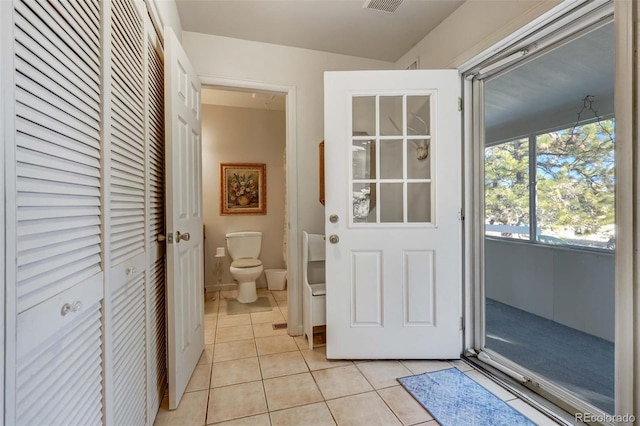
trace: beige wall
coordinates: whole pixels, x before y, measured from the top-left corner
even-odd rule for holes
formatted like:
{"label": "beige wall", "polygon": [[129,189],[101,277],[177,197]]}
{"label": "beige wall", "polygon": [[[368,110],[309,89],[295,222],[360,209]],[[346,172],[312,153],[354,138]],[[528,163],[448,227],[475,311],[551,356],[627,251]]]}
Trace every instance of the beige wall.
{"label": "beige wall", "polygon": [[419,57],[419,69],[456,68],[487,49],[562,2],[557,0],[468,0],[446,19],[400,59],[396,63],[397,68],[404,69]]}
{"label": "beige wall", "polygon": [[182,34],[182,27],[179,14],[175,0],[147,0],[152,11],[154,8],[161,22],[159,24],[162,26],[167,26],[171,27],[179,40],[181,40]]}
{"label": "beige wall", "polygon": [[469,0],[407,53],[395,64],[387,62],[223,37],[183,31],[182,43],[197,73],[201,76],[220,77],[295,86],[297,93],[297,134],[298,210],[299,231],[324,232],[324,208],[317,200],[318,162],[318,144],[323,138],[323,72],[331,70],[357,70],[403,68],[420,55],[420,69],[456,67],[480,53],[559,3],[559,1],[523,1]]}
{"label": "beige wall", "polygon": [[[286,118],[284,112],[212,105],[203,105],[202,111],[203,173],[203,222],[205,226],[205,286],[209,288],[216,284],[215,256],[217,247],[225,246],[225,233],[237,231],[260,231],[264,233],[260,258],[265,268],[284,268],[283,249],[285,198],[285,181],[284,158],[286,142]],[[230,162],[266,163],[267,185],[267,215],[220,215],[220,181],[219,170],[220,164]],[[229,272],[230,258],[227,251],[227,257],[224,258],[221,277],[222,284],[234,282]],[[266,286],[263,274],[258,281],[258,286]]]}
{"label": "beige wall", "polygon": [[[339,70],[393,69],[394,63],[302,49],[190,32],[183,32],[182,44],[197,73],[202,77],[217,77],[290,86],[294,86],[296,90],[296,158],[287,160],[294,162],[297,168],[297,198],[298,228],[292,230],[294,238],[301,242],[301,234],[303,230],[316,233],[324,233],[324,206],[318,202],[318,145],[324,138],[324,115],[323,86],[324,70]],[[289,281],[298,282],[299,276],[295,280],[289,275]],[[302,259],[301,250],[298,254]]]}

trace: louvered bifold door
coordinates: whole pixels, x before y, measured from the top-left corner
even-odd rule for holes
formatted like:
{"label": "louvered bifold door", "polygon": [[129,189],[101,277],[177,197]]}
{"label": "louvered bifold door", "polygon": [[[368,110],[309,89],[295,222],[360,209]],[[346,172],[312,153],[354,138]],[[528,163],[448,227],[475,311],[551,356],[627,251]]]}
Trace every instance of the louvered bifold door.
{"label": "louvered bifold door", "polygon": [[111,216],[110,245],[111,265],[115,266],[144,252],[144,181],[145,177],[144,138],[144,111],[142,22],[132,2],[128,0],[114,0],[112,3],[111,88],[112,112],[111,117],[111,161],[110,180]]}
{"label": "louvered bifold door", "polygon": [[164,121],[164,86],[162,57],[159,43],[150,22],[146,24],[150,32],[147,44],[147,132],[149,219],[149,245],[148,266],[149,270],[148,295],[148,359],[149,385],[148,394],[149,414],[155,416],[160,405],[166,386],[167,375],[166,362],[166,337],[165,270],[165,254],[163,238],[157,237],[164,237]]}
{"label": "louvered bifold door", "polygon": [[15,171],[16,195],[6,202],[12,209],[15,201],[16,223],[10,225],[16,237],[16,275],[7,279],[8,302],[17,314],[15,360],[15,369],[7,370],[7,382],[16,387],[7,390],[7,423],[12,424],[100,424],[102,415],[101,310],[103,273],[101,265],[101,167],[100,4],[97,0],[16,0],[14,4],[15,118]]}
{"label": "louvered bifold door", "polygon": [[112,353],[114,366],[113,377],[114,394],[113,407],[113,425],[144,425],[146,421],[146,392],[145,317],[144,274],[139,274],[136,278],[119,288],[113,295],[112,303],[113,335],[113,349]]}
{"label": "louvered bifold door", "polygon": [[146,397],[146,375],[145,282],[147,278],[145,252],[145,200],[144,75],[143,22],[139,11],[131,0],[113,0],[111,4],[110,87],[111,110],[109,186],[110,208],[109,248],[111,265],[108,286],[108,356],[112,366],[108,372],[109,382],[107,422],[117,425],[138,425],[146,423],[147,404]]}

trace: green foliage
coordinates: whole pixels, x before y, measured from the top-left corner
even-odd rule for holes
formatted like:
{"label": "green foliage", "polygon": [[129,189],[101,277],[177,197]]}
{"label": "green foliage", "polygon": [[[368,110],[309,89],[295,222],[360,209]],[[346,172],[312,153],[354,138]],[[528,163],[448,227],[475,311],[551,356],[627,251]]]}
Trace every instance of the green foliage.
{"label": "green foliage", "polygon": [[614,125],[612,119],[576,127],[573,131],[555,132],[537,136],[537,203],[538,225],[545,229],[557,230],[570,227],[577,234],[595,234],[602,226],[614,224],[614,214],[615,196]]}
{"label": "green foliage", "polygon": [[[569,229],[576,235],[597,233],[603,226],[614,224],[615,204],[614,120],[604,120],[561,131],[538,135],[536,139],[536,196],[538,228],[559,231]],[[524,139],[487,148],[485,152],[485,200],[487,221],[494,220],[496,224],[525,225],[529,223],[529,170],[528,141]]]}
{"label": "green foliage", "polygon": [[488,148],[485,151],[485,195],[486,217],[488,221],[492,220],[497,224],[515,225],[520,224],[529,224],[529,197],[528,192],[529,180],[528,140],[523,139]]}

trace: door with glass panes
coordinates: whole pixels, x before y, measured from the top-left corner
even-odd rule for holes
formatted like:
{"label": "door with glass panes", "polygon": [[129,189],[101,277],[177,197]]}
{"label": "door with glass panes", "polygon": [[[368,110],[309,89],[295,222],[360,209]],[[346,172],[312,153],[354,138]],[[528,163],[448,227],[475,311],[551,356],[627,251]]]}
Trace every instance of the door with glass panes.
{"label": "door with glass panes", "polygon": [[460,316],[461,312],[461,151],[458,72],[454,70],[430,70],[426,71],[369,71],[325,73],[325,127],[327,318],[327,357],[332,358],[359,359],[459,358],[461,350]]}

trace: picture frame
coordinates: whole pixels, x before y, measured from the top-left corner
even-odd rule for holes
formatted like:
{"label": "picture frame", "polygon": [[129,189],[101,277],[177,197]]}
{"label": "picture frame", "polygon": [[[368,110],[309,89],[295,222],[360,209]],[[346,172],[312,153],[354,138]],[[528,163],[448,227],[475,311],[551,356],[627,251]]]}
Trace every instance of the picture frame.
{"label": "picture frame", "polygon": [[262,163],[220,163],[220,215],[267,215],[266,175],[266,164]]}

